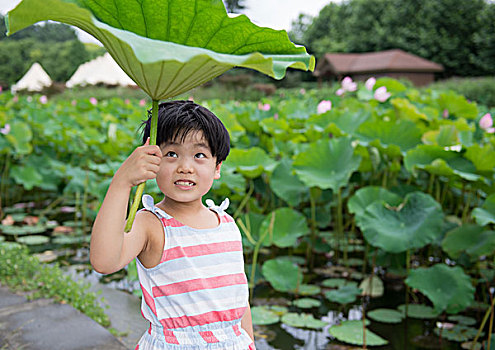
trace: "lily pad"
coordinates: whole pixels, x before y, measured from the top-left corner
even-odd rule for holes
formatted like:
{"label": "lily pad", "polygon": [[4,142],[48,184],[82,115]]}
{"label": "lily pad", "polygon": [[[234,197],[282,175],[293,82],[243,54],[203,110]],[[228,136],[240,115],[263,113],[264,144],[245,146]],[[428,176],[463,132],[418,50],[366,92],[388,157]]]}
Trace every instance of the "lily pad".
{"label": "lily pad", "polygon": [[322,328],[328,324],[320,320],[314,319],[313,315],[304,313],[300,314],[296,313],[287,313],[281,317],[281,322],[290,326],[300,328],[305,328],[318,329]]}
{"label": "lily pad", "polygon": [[274,312],[266,307],[264,306],[254,306],[251,308],[252,320],[253,324],[256,325],[266,325],[273,324],[279,322],[280,317]]}
{"label": "lily pad", "polygon": [[[464,342],[475,338],[478,330],[475,328],[463,325],[456,325],[452,328],[448,329],[443,329],[435,328],[434,332],[438,335],[440,335],[444,338],[451,341],[460,342]],[[485,332],[481,332],[480,335],[483,336]]]}
{"label": "lily pad", "polygon": [[476,220],[479,225],[484,226],[491,223],[494,224],[495,222],[495,193],[487,197],[481,208],[474,208],[471,214]]}
{"label": "lily pad", "polygon": [[276,291],[287,292],[292,292],[296,291],[299,285],[301,285],[302,279],[302,274],[299,267],[287,260],[283,259],[272,259],[265,262],[262,267],[262,272],[265,277],[270,283]]}
{"label": "lily pad", "polygon": [[321,305],[321,301],[317,299],[309,298],[302,298],[293,301],[293,305],[300,308],[309,308],[318,307]]}
{"label": "lily pad", "polygon": [[25,235],[37,234],[42,233],[46,231],[46,227],[38,224],[39,225],[28,226],[30,225],[18,226],[10,226],[0,225],[0,230],[3,234],[8,235],[14,235],[18,236]]}
{"label": "lily pad", "polygon": [[355,345],[363,345],[364,341],[363,333],[367,334],[366,335],[366,342],[367,346],[380,346],[385,345],[389,342],[376,334],[367,329],[363,330],[363,324],[361,320],[354,320],[350,321],[345,321],[338,325],[335,325],[329,328],[329,333],[338,340],[347,343]]}
{"label": "lily pad", "polygon": [[385,309],[381,308],[383,309],[377,309],[369,311],[367,314],[368,317],[375,321],[386,323],[391,323],[393,324],[402,322],[403,317],[403,313],[400,312],[396,310],[390,309]]}
{"label": "lily pad", "polygon": [[300,295],[304,295],[306,296],[319,294],[321,292],[321,288],[320,287],[316,285],[303,284],[299,286],[298,290],[298,294]]}
{"label": "lily pad", "polygon": [[18,238],[17,241],[24,244],[29,245],[39,245],[48,243],[50,239],[46,236],[36,235],[29,235],[27,236],[23,236]]}
{"label": "lily pad", "polygon": [[359,288],[363,290],[362,291],[361,295],[365,295],[373,297],[379,297],[383,296],[384,292],[384,286],[382,281],[379,277],[375,276],[372,277],[370,276],[366,278],[360,283]]}
{"label": "lily pad", "polygon": [[9,35],[39,21],[52,20],[76,26],[92,35],[101,42],[124,71],[155,101],[176,96],[206,82],[236,66],[254,69],[278,79],[284,77],[286,68],[314,69],[314,57],[307,54],[303,47],[297,47],[290,42],[286,32],[256,26],[244,15],[233,18],[228,16],[222,1],[198,1],[156,0],[148,4],[144,4],[129,0],[76,1],[68,0],[23,0],[16,8],[8,13],[7,26]]}
{"label": "lily pad", "polygon": [[354,149],[351,142],[351,138],[347,138],[332,139],[328,140],[322,139],[310,144],[306,150],[298,154],[294,161],[293,166],[299,179],[308,187],[317,187],[323,189],[331,189],[336,192],[347,184],[352,173],[358,169],[361,159],[361,157],[354,154]]}
{"label": "lily pad", "polygon": [[467,224],[452,230],[448,232],[442,242],[442,249],[452,258],[456,259],[464,252],[470,256],[472,260],[476,260],[482,256],[487,256],[492,255],[495,251],[495,231],[486,230],[481,226],[471,224]]}
{"label": "lily pad", "polygon": [[387,252],[398,253],[415,248],[420,248],[436,240],[442,232],[443,214],[441,206],[430,195],[420,192],[414,192],[406,195],[404,202],[397,207],[392,207],[383,202],[379,201],[374,202],[366,207],[365,211],[360,215],[356,215],[356,222],[363,232],[364,237],[373,246],[381,248]]}
{"label": "lily pad", "polygon": [[[345,279],[341,278],[329,278],[331,279],[326,279],[322,282],[322,286],[330,288],[337,288],[345,285],[349,283],[349,281]],[[356,286],[357,288],[357,283]]]}
{"label": "lily pad", "polygon": [[54,238],[53,238],[52,242],[56,244],[65,245],[74,244],[89,243],[90,239],[90,235],[59,235]]}
{"label": "lily pad", "polygon": [[[440,314],[441,313],[436,311],[431,307],[426,305],[420,304],[410,304],[409,303],[408,308],[407,316],[412,318],[425,319],[433,319],[437,318]],[[405,313],[405,307],[407,307],[403,304],[404,305],[399,305],[397,308],[401,313],[404,317]]]}
{"label": "lily pad", "polygon": [[462,325],[469,326],[475,325],[476,324],[476,320],[474,318],[466,316],[460,315],[452,315],[448,317],[448,320],[451,321],[456,322]]}
{"label": "lily pad", "polygon": [[325,295],[328,300],[341,304],[347,304],[355,302],[358,296],[361,294],[362,290],[353,285],[345,285],[338,289],[325,292]]}
{"label": "lily pad", "polygon": [[445,311],[448,313],[454,314],[462,311],[470,305],[474,299],[474,295],[475,289],[471,283],[470,277],[466,274],[460,266],[450,267],[444,264],[437,264],[428,268],[420,268],[410,271],[409,276],[405,281],[411,288],[415,288],[428,297],[433,304],[436,311],[439,312]]}

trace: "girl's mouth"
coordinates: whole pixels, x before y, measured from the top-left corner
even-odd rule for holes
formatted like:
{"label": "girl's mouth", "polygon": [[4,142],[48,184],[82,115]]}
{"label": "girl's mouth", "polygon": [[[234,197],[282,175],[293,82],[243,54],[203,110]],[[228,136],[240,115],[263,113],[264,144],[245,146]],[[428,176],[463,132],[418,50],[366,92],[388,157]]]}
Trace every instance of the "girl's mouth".
{"label": "girl's mouth", "polygon": [[191,187],[195,186],[195,183],[187,180],[179,180],[174,183],[174,184],[178,186]]}

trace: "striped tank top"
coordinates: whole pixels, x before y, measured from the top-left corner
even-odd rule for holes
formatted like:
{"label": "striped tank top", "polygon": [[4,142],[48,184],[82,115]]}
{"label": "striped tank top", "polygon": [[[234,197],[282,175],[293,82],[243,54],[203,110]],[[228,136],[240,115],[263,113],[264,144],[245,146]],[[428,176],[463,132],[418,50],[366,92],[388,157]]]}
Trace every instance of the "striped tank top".
{"label": "striped tank top", "polygon": [[209,229],[195,229],[181,223],[154,205],[153,198],[145,194],[142,199],[144,209],[154,213],[160,220],[163,226],[165,237],[164,251],[160,263],[152,268],[145,268],[136,257],[136,262],[142,293],[141,313],[150,322],[150,326],[139,341],[136,349],[143,350],[173,349],[178,350],[220,349],[239,350],[255,349],[253,342],[240,323],[248,305],[248,289],[244,266],[241,235],[232,217],[225,213],[228,203],[228,198],[219,206],[215,206],[211,201],[207,201],[208,208],[218,215],[220,223],[217,227]]}

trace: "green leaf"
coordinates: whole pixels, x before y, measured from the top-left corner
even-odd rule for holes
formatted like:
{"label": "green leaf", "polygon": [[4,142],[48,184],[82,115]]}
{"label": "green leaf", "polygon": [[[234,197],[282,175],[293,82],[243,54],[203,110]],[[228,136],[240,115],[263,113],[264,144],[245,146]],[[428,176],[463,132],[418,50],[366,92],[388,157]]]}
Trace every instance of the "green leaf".
{"label": "green leaf", "polygon": [[272,259],[265,262],[262,267],[262,272],[264,276],[273,287],[275,290],[283,292],[295,292],[297,288],[302,282],[302,274],[298,266],[285,259]]}
{"label": "green leaf", "polygon": [[338,192],[339,188],[346,186],[352,173],[358,169],[361,157],[354,155],[354,150],[350,138],[338,138],[340,139],[321,140],[311,143],[307,149],[296,156],[293,166],[300,180],[309,187],[317,187],[323,189],[332,189],[334,192]]}
{"label": "green leaf", "polygon": [[14,120],[10,123],[11,129],[9,133],[5,137],[14,148],[18,154],[27,154],[31,153],[33,148],[31,142],[33,134],[29,125],[23,122]]}
{"label": "green leaf", "polygon": [[308,197],[309,189],[293,173],[292,163],[290,159],[284,158],[274,170],[270,179],[270,186],[275,194],[292,206],[297,206],[304,198]]}
{"label": "green leaf", "polygon": [[383,296],[384,292],[384,287],[383,283],[379,277],[374,275],[372,279],[371,276],[366,278],[360,283],[359,288],[363,290],[362,291],[361,295],[367,295],[373,297],[379,297]]}
{"label": "green leaf", "polygon": [[382,201],[386,203],[391,206],[398,206],[402,202],[402,198],[394,193],[389,191],[384,188],[376,186],[367,186],[362,188],[355,192],[353,196],[349,199],[348,204],[348,208],[351,213],[358,215],[362,215],[366,208],[366,207],[376,201]]}
{"label": "green leaf", "polygon": [[316,285],[303,284],[299,286],[298,290],[298,294],[307,296],[310,295],[315,295],[320,293],[321,292],[321,288],[320,287]]}
{"label": "green leaf", "polygon": [[329,333],[338,340],[347,343],[355,345],[363,345],[364,341],[364,332],[366,336],[366,342],[367,346],[380,346],[385,345],[389,342],[367,329],[363,330],[363,324],[361,320],[353,320],[351,321],[345,321],[338,325],[331,326],[329,330]]}
{"label": "green leaf", "polygon": [[465,155],[465,157],[469,160],[475,165],[476,169],[480,171],[493,172],[495,167],[495,150],[493,145],[487,143],[482,146],[478,144],[475,144],[467,148]]}
{"label": "green leaf", "polygon": [[[352,282],[350,282],[345,279],[341,278],[329,278],[331,279],[326,279],[322,282],[322,286],[330,288],[338,288],[350,283]],[[357,287],[357,283],[355,286]]]}
{"label": "green leaf", "polygon": [[475,103],[469,103],[465,97],[456,93],[452,91],[447,91],[449,92],[441,93],[438,99],[439,109],[440,111],[447,110],[450,115],[455,115],[457,118],[474,119],[478,116],[478,109]]}
{"label": "green leaf", "polygon": [[354,285],[345,285],[336,290],[333,290],[325,292],[325,295],[328,300],[341,304],[346,304],[353,303],[361,293],[363,291]]}
{"label": "green leaf", "polygon": [[14,179],[16,183],[23,186],[26,190],[30,190],[34,187],[38,187],[42,185],[43,178],[35,168],[29,165],[25,165],[23,166],[13,166],[10,172],[10,176]]}
{"label": "green leaf", "polygon": [[307,314],[303,313],[302,314],[294,313],[287,313],[281,317],[281,322],[290,326],[300,328],[320,329],[327,325],[327,323],[316,319],[311,314]]}
{"label": "green leaf", "polygon": [[293,305],[300,308],[309,308],[318,307],[321,305],[321,301],[316,299],[310,298],[302,298],[293,301]]}
{"label": "green leaf", "polygon": [[264,242],[271,242],[277,246],[283,248],[294,246],[298,238],[309,233],[309,228],[306,221],[306,217],[302,214],[290,208],[280,208],[265,217],[260,229],[260,235],[262,236],[270,229],[270,225],[272,222],[272,216],[274,216],[272,232],[267,234]]}
{"label": "green leaf", "polygon": [[484,226],[491,223],[495,223],[495,193],[487,197],[481,208],[474,208],[471,214],[476,220],[479,225]]}
{"label": "green leaf", "polygon": [[396,310],[390,309],[376,309],[368,312],[367,311],[367,316],[373,320],[380,322],[387,323],[393,323],[391,324],[400,323],[402,320],[402,313]]}
{"label": "green leaf", "polygon": [[48,243],[50,239],[46,236],[36,235],[31,235],[27,236],[24,236],[17,239],[18,242],[28,245],[39,245]]}
{"label": "green leaf", "polygon": [[255,178],[261,175],[264,171],[271,172],[277,164],[274,160],[270,158],[266,152],[262,148],[254,147],[247,150],[243,149],[235,148],[231,150],[228,158],[225,162],[230,167],[234,168],[243,175],[249,178]]}
{"label": "green leaf", "polygon": [[251,306],[252,321],[254,325],[266,325],[273,324],[279,322],[279,316],[274,312],[266,307],[262,306],[253,306],[252,308]]}
{"label": "green leaf", "polygon": [[462,268],[458,266],[450,267],[444,264],[437,264],[429,268],[420,268],[410,271],[409,276],[405,282],[412,288],[418,289],[422,293],[430,299],[434,306],[435,310],[439,312],[443,311],[454,314],[462,311],[470,305],[474,299],[475,288],[473,287],[469,276],[465,274]]}
{"label": "green leaf", "polygon": [[[412,318],[425,319],[433,319],[437,318],[440,314],[440,312],[436,311],[431,307],[426,305],[420,304],[409,304],[407,310],[408,308],[407,316]],[[401,313],[404,318],[405,312],[405,306],[407,305],[402,304],[404,305],[399,305],[397,308]]]}
{"label": "green leaf", "polygon": [[[478,330],[476,328],[470,327],[463,325],[456,325],[449,329],[443,329],[435,328],[434,330],[435,334],[440,335],[444,338],[451,341],[460,342],[464,342],[475,338]],[[480,335],[483,336],[485,332],[481,332]]]}
{"label": "green leaf", "polygon": [[459,324],[468,326],[475,325],[477,320],[471,317],[470,317],[459,315],[452,315],[448,317],[448,320],[451,321],[459,323]]}
{"label": "green leaf", "polygon": [[366,207],[365,211],[360,215],[356,215],[356,222],[362,231],[365,238],[372,246],[381,248],[390,253],[398,253],[415,248],[420,248],[436,240],[442,232],[443,214],[441,207],[431,196],[421,192],[414,192],[406,195],[404,202],[397,207],[390,207],[385,203],[378,201],[374,202]]}
{"label": "green leaf", "polygon": [[308,55],[303,47],[298,47],[290,42],[286,32],[256,26],[244,15],[233,18],[229,17],[221,0],[156,0],[152,2],[142,3],[129,0],[121,0],[117,2],[110,0],[95,1],[75,0],[23,0],[15,9],[9,12],[6,21],[9,35],[40,21],[51,20],[76,26],[92,35],[101,42],[124,71],[154,100],[169,98],[180,94],[204,83],[225,72],[235,66],[254,69],[277,79],[282,79],[288,67],[313,71],[315,62],[313,56]]}
{"label": "green leaf", "polygon": [[471,224],[467,224],[454,229],[448,232],[442,242],[442,249],[452,258],[457,259],[463,251],[470,256],[472,260],[476,260],[482,256],[491,256],[495,251],[495,231],[486,230],[481,226]]}

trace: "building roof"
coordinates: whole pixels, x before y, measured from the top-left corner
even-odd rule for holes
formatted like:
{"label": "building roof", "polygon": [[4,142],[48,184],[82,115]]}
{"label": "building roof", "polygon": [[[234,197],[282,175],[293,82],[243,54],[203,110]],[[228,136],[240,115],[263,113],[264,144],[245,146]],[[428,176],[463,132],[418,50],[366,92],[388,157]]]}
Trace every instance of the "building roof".
{"label": "building roof", "polygon": [[12,92],[14,93],[21,90],[34,91],[40,91],[44,88],[49,86],[52,84],[52,80],[39,63],[35,62],[21,79],[11,87]]}
{"label": "building roof", "polygon": [[389,72],[440,72],[444,70],[442,65],[433,62],[412,54],[403,51],[399,49],[393,49],[379,52],[361,53],[327,53],[317,64],[315,75],[319,76],[328,73],[338,75],[362,73]]}

